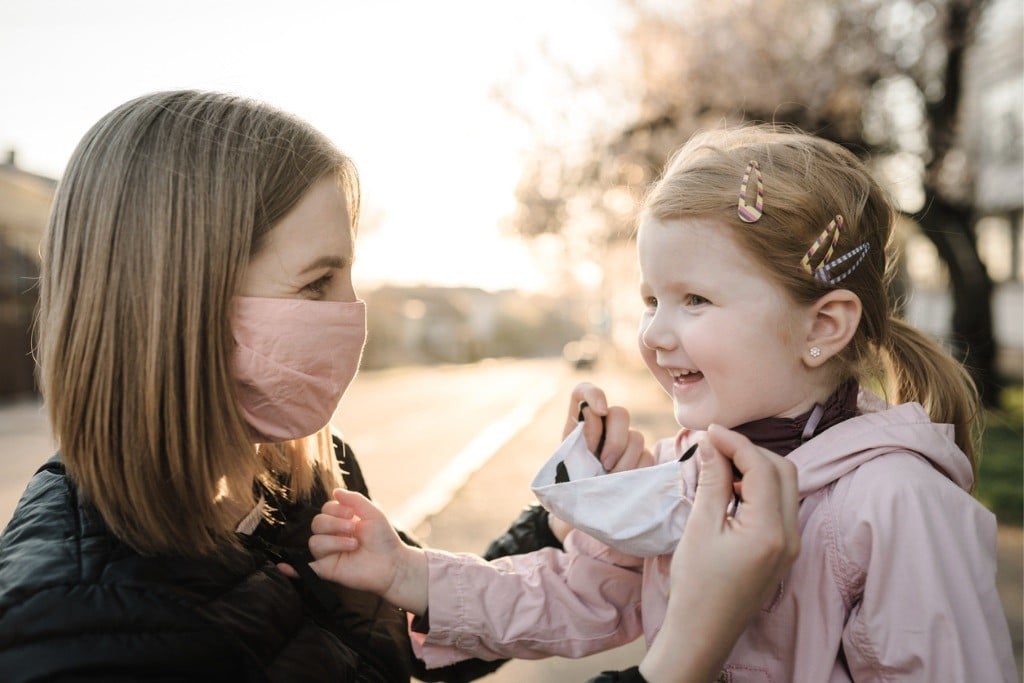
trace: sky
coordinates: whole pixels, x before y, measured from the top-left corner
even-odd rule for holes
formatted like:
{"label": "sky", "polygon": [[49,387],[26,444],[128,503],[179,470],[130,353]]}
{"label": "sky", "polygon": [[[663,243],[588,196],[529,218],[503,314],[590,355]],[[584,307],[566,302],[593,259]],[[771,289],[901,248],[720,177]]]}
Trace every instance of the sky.
{"label": "sky", "polygon": [[[307,119],[353,158],[360,172],[367,218],[357,246],[355,276],[360,283],[470,285],[493,289],[516,287],[539,290],[546,286],[545,272],[524,244],[501,233],[499,225],[514,209],[514,187],[538,132],[549,140],[580,133],[564,116],[573,109],[572,94],[551,61],[565,63],[583,75],[619,60],[618,41],[624,28],[622,11],[616,0],[519,0],[512,2],[377,0],[294,0],[286,3],[263,0],[0,0],[0,119],[0,152],[15,148],[20,168],[58,178],[77,141],[98,118],[129,98],[159,89],[190,88],[221,90],[261,99]],[[492,97],[498,88],[532,119],[529,126]]]}

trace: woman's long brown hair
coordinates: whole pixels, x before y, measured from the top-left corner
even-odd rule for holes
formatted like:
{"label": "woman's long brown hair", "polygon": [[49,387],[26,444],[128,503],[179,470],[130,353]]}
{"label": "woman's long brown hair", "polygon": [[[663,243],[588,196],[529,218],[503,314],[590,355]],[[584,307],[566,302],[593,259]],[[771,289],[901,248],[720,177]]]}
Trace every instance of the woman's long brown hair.
{"label": "woman's long brown hair", "polygon": [[201,555],[233,542],[235,524],[255,504],[253,482],[268,475],[268,458],[287,464],[286,478],[296,496],[308,493],[314,479],[308,460],[317,460],[332,485],[329,449],[319,437],[259,454],[237,405],[231,362],[234,346],[230,325],[231,301],[249,259],[265,236],[317,180],[333,174],[347,193],[354,227],[358,214],[358,182],[354,166],[331,142],[303,121],[260,103],[219,93],[176,91],[146,95],[121,105],[97,122],[78,145],[60,181],[44,242],[36,350],[42,389],[65,466],[84,500],[93,505],[116,536],[144,554]]}

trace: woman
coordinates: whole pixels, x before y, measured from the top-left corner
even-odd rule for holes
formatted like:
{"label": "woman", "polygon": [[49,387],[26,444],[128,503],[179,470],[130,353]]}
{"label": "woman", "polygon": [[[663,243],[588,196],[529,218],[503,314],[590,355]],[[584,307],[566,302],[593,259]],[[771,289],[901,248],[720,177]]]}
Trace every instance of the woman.
{"label": "woman", "polygon": [[[60,451],[33,477],[0,541],[0,670],[5,680],[115,680],[162,679],[394,681],[425,674],[410,653],[405,614],[370,594],[325,584],[306,569],[311,520],[336,485],[366,493],[359,466],[348,447],[324,428],[357,369],[365,335],[365,312],[352,287],[351,268],[359,205],[358,179],[351,161],[308,124],[263,104],[216,93],[177,91],[143,96],[119,106],[94,125],[75,150],[58,189],[44,245],[37,330],[39,376]],[[500,543],[501,552],[520,552],[556,542],[533,515]],[[468,680],[497,666],[473,661],[465,669],[432,671],[433,680]],[[302,569],[298,580],[284,575],[274,565],[283,561]]]}

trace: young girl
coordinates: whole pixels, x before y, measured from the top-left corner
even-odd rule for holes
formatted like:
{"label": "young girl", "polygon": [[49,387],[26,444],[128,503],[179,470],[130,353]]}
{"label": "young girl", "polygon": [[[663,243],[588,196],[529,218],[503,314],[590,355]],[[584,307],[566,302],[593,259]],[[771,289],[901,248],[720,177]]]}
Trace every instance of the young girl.
{"label": "young girl", "polygon": [[[677,153],[642,205],[638,236],[643,311],[639,337],[641,353],[654,378],[672,397],[680,434],[655,445],[655,461],[666,464],[681,459],[683,498],[693,496],[700,460],[684,456],[712,424],[732,428],[762,447],[787,456],[799,473],[801,552],[793,567],[732,650],[723,673],[729,681],[952,680],[1014,680],[1016,676],[1008,630],[995,587],[995,518],[970,496],[976,470],[974,436],[979,410],[973,386],[965,372],[936,344],[894,316],[886,291],[886,253],[895,215],[884,194],[859,159],[837,145],[793,131],[764,127],[747,127],[697,134]],[[629,641],[641,632],[656,644],[668,594],[669,556],[632,558],[576,530],[567,536],[564,554],[549,550],[487,564],[469,556],[403,548],[387,539],[383,525],[350,519],[375,520],[377,513],[354,494],[339,494],[314,521],[314,570],[329,579],[369,588],[428,617],[421,652],[430,666],[469,656],[579,656]],[[359,567],[378,552],[390,560],[379,576],[360,576]],[[580,500],[578,506],[616,506],[616,500]],[[890,406],[861,387],[881,386]]]}

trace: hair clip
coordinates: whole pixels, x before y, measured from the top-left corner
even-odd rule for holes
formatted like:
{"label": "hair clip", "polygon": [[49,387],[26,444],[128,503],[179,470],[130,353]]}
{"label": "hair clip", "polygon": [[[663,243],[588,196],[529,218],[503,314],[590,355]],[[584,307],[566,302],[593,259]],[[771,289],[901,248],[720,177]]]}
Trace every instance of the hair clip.
{"label": "hair clip", "polygon": [[[835,285],[842,281],[852,273],[862,262],[866,256],[870,248],[869,242],[864,242],[852,250],[833,260],[818,267],[814,273],[814,278],[831,285]],[[830,277],[830,273],[840,266],[852,259],[856,259],[839,273]]]}
{"label": "hair clip", "polygon": [[[737,209],[737,214],[742,221],[749,223],[755,222],[763,216],[764,196],[764,188],[762,175],[758,161],[753,160],[748,163],[742,179]],[[753,208],[747,204],[747,188],[751,173],[753,171],[756,182],[756,191]]]}
{"label": "hair clip", "polygon": [[[816,271],[820,270],[831,257],[839,238],[841,230],[844,224],[844,220],[841,215],[837,215],[822,232],[807,251],[801,260],[801,265],[808,274],[815,275]],[[811,259],[818,251],[827,240],[831,240],[828,249],[824,255],[819,261],[817,266],[813,268],[810,264]]]}

